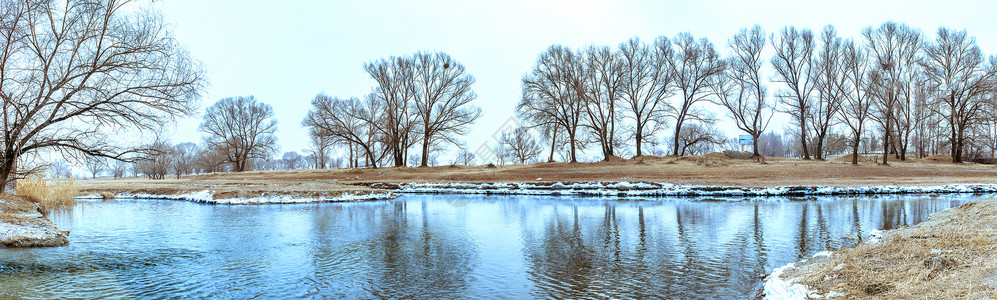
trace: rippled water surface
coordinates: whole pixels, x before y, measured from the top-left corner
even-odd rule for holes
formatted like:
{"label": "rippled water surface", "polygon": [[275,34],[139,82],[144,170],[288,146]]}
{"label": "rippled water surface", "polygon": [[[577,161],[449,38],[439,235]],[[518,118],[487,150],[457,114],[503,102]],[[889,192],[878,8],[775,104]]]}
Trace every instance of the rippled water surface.
{"label": "rippled water surface", "polygon": [[636,201],[541,197],[419,195],[378,202],[248,206],[208,205],[176,201],[127,200],[82,202],[71,211],[57,212],[50,216],[63,230],[72,230],[69,247],[38,249],[0,249],[0,298],[121,297],[158,298],[572,298],[635,298],[645,296],[672,298],[748,298],[759,285],[759,275],[817,252],[853,245],[873,230],[912,225],[926,219],[928,214],[984,196],[937,196],[830,197],[800,201],[759,200],[727,202],[666,198]]}

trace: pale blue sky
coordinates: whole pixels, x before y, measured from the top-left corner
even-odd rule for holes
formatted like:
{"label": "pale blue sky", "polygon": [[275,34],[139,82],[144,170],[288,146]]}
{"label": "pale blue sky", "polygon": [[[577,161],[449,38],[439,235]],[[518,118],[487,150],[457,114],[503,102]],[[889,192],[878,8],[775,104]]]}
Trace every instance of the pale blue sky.
{"label": "pale blue sky", "polygon": [[[358,97],[370,91],[374,83],[362,69],[364,62],[395,55],[407,55],[420,50],[445,51],[462,63],[477,80],[474,89],[484,113],[466,139],[471,150],[491,141],[492,134],[512,115],[520,94],[520,78],[531,69],[539,52],[556,43],[576,48],[592,44],[614,46],[634,36],[649,41],[660,35],[670,36],[687,31],[698,37],[707,37],[724,54],[728,53],[726,40],[740,29],[759,23],[768,34],[788,25],[818,30],[832,23],[843,36],[857,36],[862,28],[894,20],[922,29],[930,40],[939,26],[968,30],[988,56],[997,48],[997,33],[993,13],[997,7],[990,1],[578,1],[547,0],[467,1],[326,1],[170,0],[156,2],[175,29],[176,38],[206,65],[210,84],[201,103],[203,108],[226,96],[251,95],[275,107],[281,151],[300,151],[307,147],[307,135],[300,125],[313,97],[320,92],[339,97]],[[181,120],[173,137],[174,142],[199,141],[198,119]],[[738,135],[736,128],[726,128],[728,135]],[[771,129],[781,131],[783,124],[772,124]]]}

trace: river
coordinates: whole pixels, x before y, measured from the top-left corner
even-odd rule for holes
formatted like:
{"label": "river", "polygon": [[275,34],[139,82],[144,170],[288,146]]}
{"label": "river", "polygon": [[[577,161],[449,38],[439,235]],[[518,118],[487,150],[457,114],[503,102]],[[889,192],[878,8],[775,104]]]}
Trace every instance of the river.
{"label": "river", "polygon": [[54,212],[49,217],[64,230],[71,230],[70,247],[0,250],[0,298],[270,298],[643,298],[752,298],[765,272],[824,250],[833,250],[857,244],[873,230],[915,225],[934,212],[985,196],[943,195],[814,197],[792,201],[782,198],[735,201],[695,201],[685,198],[655,198],[639,200],[557,197],[505,196],[405,195],[394,200],[353,203],[230,206],[163,200],[82,200],[71,210]]}

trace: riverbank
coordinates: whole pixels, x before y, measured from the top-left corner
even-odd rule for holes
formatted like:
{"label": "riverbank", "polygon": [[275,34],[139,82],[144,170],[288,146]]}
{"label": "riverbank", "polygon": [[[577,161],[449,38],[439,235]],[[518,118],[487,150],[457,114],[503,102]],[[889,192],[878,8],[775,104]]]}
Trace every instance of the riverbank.
{"label": "riverbank", "polygon": [[766,280],[764,292],[769,299],[803,299],[819,295],[823,298],[924,299],[997,299],[997,248],[994,243],[997,236],[997,199],[990,198],[971,202],[933,214],[928,220],[912,227],[873,233],[873,239],[861,245],[831,253],[821,253],[808,260],[778,268]]}
{"label": "riverbank", "polygon": [[68,244],[68,232],[62,231],[52,222],[43,216],[38,205],[22,197],[4,193],[0,197],[0,247],[41,247],[64,246]]}
{"label": "riverbank", "polygon": [[[394,192],[468,193],[551,194],[602,196],[755,196],[831,194],[989,192],[997,185],[997,168],[991,165],[971,164],[952,164],[939,157],[892,162],[890,166],[881,166],[866,158],[860,165],[851,165],[849,160],[842,158],[826,161],[773,158],[760,162],[750,159],[735,159],[719,153],[709,155],[680,157],[644,157],[592,163],[546,163],[506,166],[456,166],[361,169],[340,169],[242,172],[193,175],[157,180],[135,178],[79,180],[82,194],[94,197],[101,195],[145,198],[151,195],[184,195],[190,201],[232,199],[228,202],[261,202],[268,198],[293,199],[313,199],[317,201],[353,201],[388,198]],[[191,195],[206,192],[212,193],[210,199]]]}

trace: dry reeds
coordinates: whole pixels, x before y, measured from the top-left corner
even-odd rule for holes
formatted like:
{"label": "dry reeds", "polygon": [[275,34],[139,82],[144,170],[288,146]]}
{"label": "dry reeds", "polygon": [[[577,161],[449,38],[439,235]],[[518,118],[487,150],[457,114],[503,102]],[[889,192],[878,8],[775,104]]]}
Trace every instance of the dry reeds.
{"label": "dry reeds", "polygon": [[47,212],[53,209],[66,208],[72,207],[76,203],[74,198],[78,193],[78,189],[75,180],[49,180],[41,178],[27,178],[16,181],[16,194],[27,198],[39,204],[43,211]]}
{"label": "dry reeds", "polygon": [[997,250],[994,246],[994,225],[997,220],[997,200],[987,199],[974,202],[933,215],[931,220],[914,227],[894,230],[877,243],[864,245],[839,251],[826,263],[807,268],[802,268],[797,275],[798,281],[819,292],[826,293],[832,291],[843,294],[845,298],[905,299],[952,299],[957,298],[980,299],[992,299],[997,296]]}

